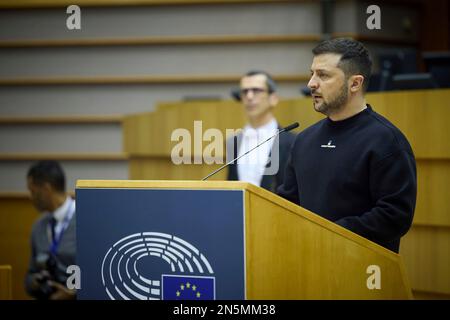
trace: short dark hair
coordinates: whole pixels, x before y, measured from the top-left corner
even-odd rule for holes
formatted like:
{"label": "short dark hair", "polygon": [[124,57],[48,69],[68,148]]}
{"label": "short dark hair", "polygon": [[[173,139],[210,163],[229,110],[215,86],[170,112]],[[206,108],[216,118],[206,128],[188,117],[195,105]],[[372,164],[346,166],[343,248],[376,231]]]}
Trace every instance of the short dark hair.
{"label": "short dark hair", "polygon": [[352,75],[360,75],[364,76],[363,89],[366,92],[371,74],[372,62],[368,51],[363,44],[355,40],[347,38],[337,38],[335,39],[327,40],[322,42],[313,49],[312,51],[315,56],[328,53],[333,53],[342,55],[338,64],[338,67],[343,70],[344,74],[348,77]]}
{"label": "short dark hair", "polygon": [[270,74],[264,71],[258,70],[251,70],[245,74],[246,78],[247,76],[264,75],[266,78],[266,83],[268,90],[269,94],[276,92],[277,87],[275,82]]}
{"label": "short dark hair", "polygon": [[[275,82],[270,74],[264,71],[258,70],[252,70],[248,72],[243,76],[246,77],[260,75],[264,75],[266,78],[266,84],[268,91],[269,94],[276,92],[277,86]],[[241,95],[240,88],[238,87],[233,87],[231,91],[231,96],[237,101],[241,101]]]}
{"label": "short dark hair", "polygon": [[27,176],[32,178],[34,184],[41,185],[46,182],[50,184],[56,191],[61,192],[65,192],[65,175],[63,170],[60,164],[56,161],[47,160],[49,161],[39,161],[33,164],[28,171]]}

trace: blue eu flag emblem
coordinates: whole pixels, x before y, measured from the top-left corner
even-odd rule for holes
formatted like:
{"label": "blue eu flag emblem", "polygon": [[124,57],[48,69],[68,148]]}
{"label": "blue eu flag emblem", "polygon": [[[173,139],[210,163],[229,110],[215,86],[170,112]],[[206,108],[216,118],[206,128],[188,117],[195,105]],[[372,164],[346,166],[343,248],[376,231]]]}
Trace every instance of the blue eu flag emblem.
{"label": "blue eu flag emblem", "polygon": [[166,275],[162,274],[162,300],[215,300],[215,278],[213,277],[190,276],[170,275]]}

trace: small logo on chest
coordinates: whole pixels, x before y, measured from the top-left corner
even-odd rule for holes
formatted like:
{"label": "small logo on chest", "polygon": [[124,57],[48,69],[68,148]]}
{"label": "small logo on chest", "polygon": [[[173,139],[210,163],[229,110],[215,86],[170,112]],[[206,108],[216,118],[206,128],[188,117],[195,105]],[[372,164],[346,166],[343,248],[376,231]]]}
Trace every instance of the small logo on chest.
{"label": "small logo on chest", "polygon": [[335,147],[337,146],[332,144],[332,140],[331,140],[327,143],[329,144],[324,145],[321,145],[321,148],[337,148]]}

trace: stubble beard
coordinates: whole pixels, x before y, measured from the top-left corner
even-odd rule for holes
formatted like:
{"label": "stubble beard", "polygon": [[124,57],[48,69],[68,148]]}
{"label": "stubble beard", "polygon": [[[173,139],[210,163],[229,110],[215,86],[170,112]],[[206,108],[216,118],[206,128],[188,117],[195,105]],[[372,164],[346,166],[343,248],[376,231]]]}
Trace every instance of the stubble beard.
{"label": "stubble beard", "polygon": [[344,83],[340,89],[339,91],[339,95],[332,100],[328,102],[326,102],[322,100],[322,104],[318,106],[314,105],[315,110],[327,116],[329,116],[338,112],[342,109],[347,101],[348,97],[348,87],[346,83]]}

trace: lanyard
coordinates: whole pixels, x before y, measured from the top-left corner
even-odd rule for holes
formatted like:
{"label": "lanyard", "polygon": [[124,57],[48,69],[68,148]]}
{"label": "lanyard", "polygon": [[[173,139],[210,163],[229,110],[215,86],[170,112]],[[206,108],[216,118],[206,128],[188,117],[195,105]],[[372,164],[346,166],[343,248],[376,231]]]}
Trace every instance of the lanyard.
{"label": "lanyard", "polygon": [[[50,252],[52,255],[56,255],[57,250],[60,244],[62,237],[70,222],[71,217],[72,217],[75,210],[75,203],[76,202],[72,201],[64,217],[61,230],[58,235],[54,229],[52,235],[53,233],[52,241],[50,247]],[[56,223],[54,227],[55,230]]]}

